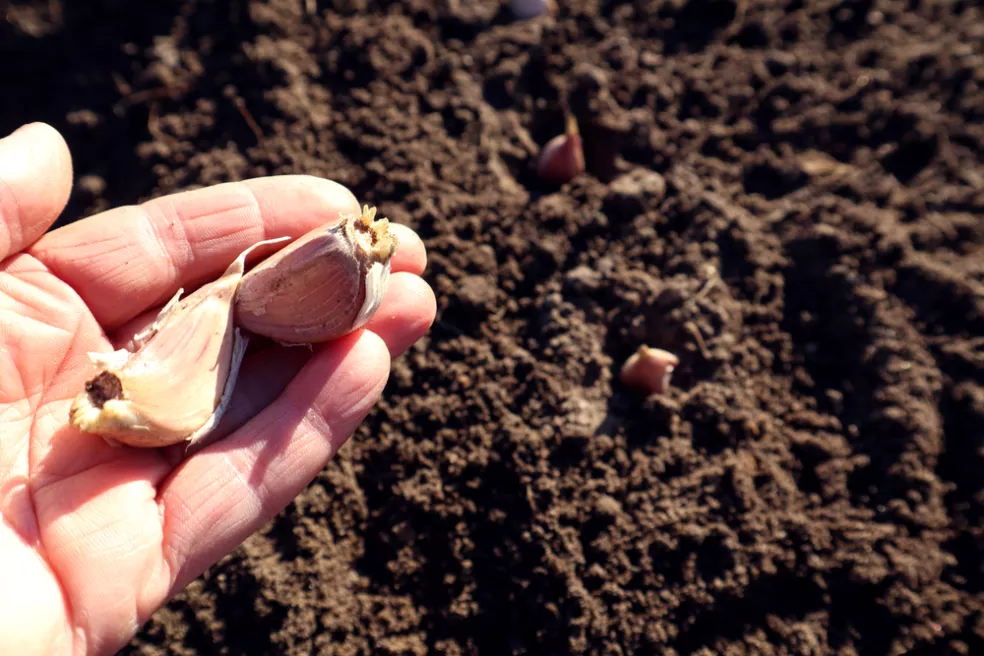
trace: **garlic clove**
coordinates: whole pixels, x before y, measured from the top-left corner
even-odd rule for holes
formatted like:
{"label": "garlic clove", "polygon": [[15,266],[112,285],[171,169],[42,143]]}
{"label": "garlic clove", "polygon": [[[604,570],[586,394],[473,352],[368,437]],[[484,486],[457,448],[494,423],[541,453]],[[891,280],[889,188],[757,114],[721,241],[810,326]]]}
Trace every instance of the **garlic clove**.
{"label": "garlic clove", "polygon": [[[149,341],[152,336],[158,331],[164,320],[178,305],[183,289],[182,289],[163,307],[153,323],[135,335],[131,340],[129,346],[129,350],[136,351]],[[103,365],[95,363],[99,366]]]}
{"label": "garlic clove", "polygon": [[284,344],[310,344],[337,339],[364,326],[378,309],[388,286],[392,256],[397,246],[396,236],[389,231],[389,220],[375,218],[376,209],[364,206],[362,215],[343,218],[333,224],[315,229],[268,258],[244,276],[236,298],[235,308],[237,325],[250,332],[270,338]]}
{"label": "garlic clove", "polygon": [[620,381],[628,387],[636,389],[648,394],[654,393],[659,394],[664,393],[669,387],[671,375],[674,370],[679,364],[679,358],[674,354],[664,350],[642,345],[625,362],[620,373]]}
{"label": "garlic clove", "polygon": [[555,0],[510,0],[510,9],[515,18],[522,20],[530,19],[543,14],[554,15],[557,11],[557,5]]}
{"label": "garlic clove", "polygon": [[537,173],[541,180],[550,184],[560,185],[566,183],[584,171],[586,167],[581,136],[576,120],[572,115],[568,115],[565,133],[557,136],[552,139],[544,146],[539,155],[537,163]]}
{"label": "garlic clove", "polygon": [[205,437],[218,422],[227,407],[248,342],[233,322],[233,302],[244,272],[246,256],[257,247],[287,241],[287,237],[257,243],[241,253],[220,278],[181,300],[181,289],[159,314],[154,323],[133,340],[135,350],[122,349],[109,353],[89,353],[90,359],[100,372],[88,381],[71,406],[69,417],[71,425],[85,432],[99,434],[110,444],[140,447],[159,447],[186,441],[193,444]]}

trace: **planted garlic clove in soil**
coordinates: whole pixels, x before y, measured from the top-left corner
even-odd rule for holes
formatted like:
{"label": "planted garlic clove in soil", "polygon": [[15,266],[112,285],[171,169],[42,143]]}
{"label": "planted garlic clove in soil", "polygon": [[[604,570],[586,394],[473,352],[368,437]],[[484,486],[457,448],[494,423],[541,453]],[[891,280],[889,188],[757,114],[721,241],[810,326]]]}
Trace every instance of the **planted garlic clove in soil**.
{"label": "planted garlic clove in soil", "polygon": [[562,185],[568,182],[585,170],[585,161],[582,140],[576,120],[572,115],[568,115],[565,132],[551,139],[543,148],[538,156],[537,167],[537,174],[541,180],[550,184]]}
{"label": "planted garlic clove in soil", "polygon": [[620,373],[620,379],[623,384],[646,394],[663,394],[669,387],[672,373],[679,364],[679,359],[676,355],[664,350],[643,345],[638,348],[636,352],[625,361]]}

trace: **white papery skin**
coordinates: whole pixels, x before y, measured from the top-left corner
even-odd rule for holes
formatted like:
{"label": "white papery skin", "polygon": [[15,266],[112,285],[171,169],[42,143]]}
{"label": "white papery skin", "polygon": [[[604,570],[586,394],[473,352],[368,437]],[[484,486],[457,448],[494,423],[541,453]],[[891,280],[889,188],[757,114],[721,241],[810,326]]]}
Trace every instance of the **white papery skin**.
{"label": "white papery skin", "polygon": [[375,208],[365,207],[360,217],[347,217],[334,224],[313,230],[261,263],[243,278],[236,299],[236,323],[245,330],[287,344],[309,344],[329,341],[346,335],[364,326],[378,309],[388,286],[392,255],[397,245],[395,236],[389,233],[387,219],[374,220]]}
{"label": "white papery skin", "polygon": [[369,321],[378,309],[384,297],[388,284],[391,268],[389,261],[384,264],[377,262],[371,265],[365,277],[365,292],[362,306],[352,325],[352,330],[361,328]]}
{"label": "white papery skin", "polygon": [[153,325],[135,338],[136,351],[120,350],[106,354],[90,354],[90,358],[101,371],[76,398],[69,413],[72,425],[86,432],[101,434],[109,443],[141,447],[160,447],[187,440],[193,443],[205,437],[222,416],[232,392],[248,342],[233,323],[233,302],[245,268],[245,257],[255,248],[287,239],[259,242],[242,253],[219,279],[178,302],[182,290],[166,305]]}

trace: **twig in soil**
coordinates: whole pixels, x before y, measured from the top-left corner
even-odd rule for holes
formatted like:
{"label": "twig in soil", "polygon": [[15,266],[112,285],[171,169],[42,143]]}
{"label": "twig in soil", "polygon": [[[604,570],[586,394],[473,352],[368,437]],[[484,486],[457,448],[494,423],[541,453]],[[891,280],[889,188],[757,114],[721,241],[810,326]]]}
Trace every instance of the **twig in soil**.
{"label": "twig in soil", "polygon": [[116,72],[112,72],[111,76],[117,88],[118,92],[122,97],[129,97],[133,92],[132,88],[120,74]]}
{"label": "twig in soil", "polygon": [[[121,101],[114,106],[114,111],[122,111],[126,107],[150,102],[151,112],[156,112],[156,101],[166,98],[173,99],[189,91],[192,85],[188,82],[174,85],[134,91],[131,85],[119,74],[114,72],[112,78],[121,97]],[[149,121],[157,121],[152,116]]]}
{"label": "twig in soil", "polygon": [[149,106],[147,125],[148,133],[153,137],[155,141],[163,141],[159,125],[158,104],[156,101],[152,101]]}
{"label": "twig in soil", "polygon": [[263,134],[258,124],[248,109],[244,100],[238,96],[234,96],[232,99],[233,103],[244,119],[255,136],[258,144],[262,144],[263,140]]}
{"label": "twig in soil", "polygon": [[435,320],[435,324],[452,332],[459,336],[465,335],[465,332],[452,324],[440,319]]}
{"label": "twig in soil", "polygon": [[688,311],[693,310],[699,300],[707,296],[710,292],[720,280],[720,277],[716,267],[712,266],[707,266],[708,277],[704,282],[699,290],[684,303],[684,306]]}
{"label": "twig in soil", "polygon": [[162,87],[142,90],[126,94],[124,99],[133,104],[138,104],[163,98],[169,98],[173,99],[177,96],[190,90],[190,84],[181,84],[168,87]]}
{"label": "twig in soil", "polygon": [[738,0],[735,15],[730,23],[725,29],[720,38],[722,42],[724,42],[735,36],[744,26],[744,20],[746,16],[748,8],[748,0]]}
{"label": "twig in soil", "polygon": [[681,329],[692,337],[693,337],[700,351],[701,355],[705,360],[709,360],[711,356],[698,326],[692,321],[687,321],[681,325]]}

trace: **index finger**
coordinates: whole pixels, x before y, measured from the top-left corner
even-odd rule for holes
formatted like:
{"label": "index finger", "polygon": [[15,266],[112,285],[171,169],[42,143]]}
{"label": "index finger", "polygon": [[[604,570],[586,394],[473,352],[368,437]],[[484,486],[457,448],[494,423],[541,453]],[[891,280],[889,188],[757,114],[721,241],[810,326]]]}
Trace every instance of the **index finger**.
{"label": "index finger", "polygon": [[[347,214],[360,213],[360,204],[348,188],[332,181],[311,176],[290,175],[258,178],[240,182],[233,182],[157,198],[136,206],[120,207],[68,225],[44,235],[29,251],[77,292],[107,331],[113,330],[142,313],[167,301],[181,286],[189,291],[219,275],[242,251],[258,241],[285,236],[296,237]],[[393,269],[422,273],[425,257],[423,244],[410,229],[395,227],[400,244],[394,256]]]}

